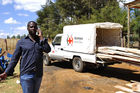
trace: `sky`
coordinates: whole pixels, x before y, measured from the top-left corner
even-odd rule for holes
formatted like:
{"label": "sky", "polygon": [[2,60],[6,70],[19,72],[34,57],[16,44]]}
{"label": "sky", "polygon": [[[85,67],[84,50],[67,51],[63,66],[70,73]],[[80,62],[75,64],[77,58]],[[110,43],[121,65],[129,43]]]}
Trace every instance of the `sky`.
{"label": "sky", "polygon": [[[36,20],[38,17],[36,13],[36,12],[42,8],[41,5],[45,5],[49,0],[0,0],[0,38],[6,38],[8,36],[12,37],[13,35],[17,36],[18,34],[21,35],[28,34],[27,27],[27,23],[30,21],[36,21]],[[135,1],[133,0],[126,0],[126,2]],[[52,0],[52,2],[55,2],[55,0]],[[120,4],[121,7],[124,4]]]}

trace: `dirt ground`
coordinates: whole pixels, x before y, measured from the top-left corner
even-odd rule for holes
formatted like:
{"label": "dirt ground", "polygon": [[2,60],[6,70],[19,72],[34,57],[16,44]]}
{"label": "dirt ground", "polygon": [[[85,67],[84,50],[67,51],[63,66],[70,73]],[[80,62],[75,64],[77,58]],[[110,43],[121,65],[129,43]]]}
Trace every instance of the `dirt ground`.
{"label": "dirt ground", "polygon": [[[121,91],[113,86],[120,85],[122,85],[123,86],[128,83],[130,83],[131,80],[138,81],[140,82],[140,67],[134,66],[135,65],[124,64],[126,63],[112,65],[108,67],[101,71],[96,70],[92,69],[88,69],[83,73],[75,72],[72,68],[72,67],[71,63],[67,62],[56,62],[49,66],[45,66],[44,69],[44,73],[43,80],[41,86],[40,93],[116,93],[116,91]],[[129,92],[124,92],[127,93]]]}

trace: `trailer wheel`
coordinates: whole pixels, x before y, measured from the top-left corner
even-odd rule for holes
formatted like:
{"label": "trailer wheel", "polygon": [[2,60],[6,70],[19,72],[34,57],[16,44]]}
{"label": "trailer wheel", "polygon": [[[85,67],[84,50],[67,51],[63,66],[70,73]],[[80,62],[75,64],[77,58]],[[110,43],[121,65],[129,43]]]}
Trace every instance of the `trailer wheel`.
{"label": "trailer wheel", "polygon": [[73,62],[72,60],[73,69],[78,72],[83,72],[84,70],[85,63],[82,61],[80,57],[74,57]]}
{"label": "trailer wheel", "polygon": [[48,54],[46,53],[44,53],[43,56],[43,61],[45,65],[46,66],[47,66],[51,65],[51,61]]}

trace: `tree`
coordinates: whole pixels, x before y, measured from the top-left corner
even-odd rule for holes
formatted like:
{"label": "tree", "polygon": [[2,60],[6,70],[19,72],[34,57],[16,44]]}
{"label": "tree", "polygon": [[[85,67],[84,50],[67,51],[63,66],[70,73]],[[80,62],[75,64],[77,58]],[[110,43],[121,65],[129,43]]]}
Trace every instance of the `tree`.
{"label": "tree", "polygon": [[16,38],[14,34],[11,38],[14,39]]}
{"label": "tree", "polygon": [[43,9],[37,12],[37,14],[39,18],[37,19],[37,23],[38,23],[40,27],[43,32],[43,35],[46,37],[50,38],[50,39],[54,37],[56,35],[52,34],[55,33],[57,31],[61,32],[58,26],[61,22],[60,21],[60,17],[58,9],[55,3],[51,2],[50,3],[48,6],[47,3],[44,7],[43,5]]}
{"label": "tree", "polygon": [[122,24],[124,26],[123,31],[127,31],[127,13],[126,9],[122,9],[119,7],[119,3],[116,1],[111,1],[113,2],[108,2],[106,6],[103,8],[101,10],[99,18],[100,20],[97,21],[104,22],[113,22]]}
{"label": "tree", "polygon": [[139,47],[140,45],[140,10],[138,9],[131,9],[131,15],[132,13],[131,20],[132,18],[131,23],[131,29],[130,29],[133,33],[133,35],[132,40],[135,41],[139,41]]}
{"label": "tree", "polygon": [[18,39],[22,38],[21,37],[19,34],[15,37]]}
{"label": "tree", "polygon": [[7,39],[10,39],[10,37],[11,36],[7,35]]}
{"label": "tree", "polygon": [[38,17],[37,22],[43,32],[44,36],[49,38],[52,39],[58,33],[62,33],[63,27],[63,26],[71,24],[82,24],[87,23],[104,22],[108,21],[111,22],[115,22],[120,23],[124,26],[124,30],[126,31],[127,21],[126,16],[127,18],[127,14],[125,9],[121,9],[117,0],[56,0],[56,2],[55,3],[51,2],[50,3],[43,6],[42,5],[42,9],[37,12]]}
{"label": "tree", "polygon": [[25,33],[24,35],[20,36],[20,38],[23,38],[27,36]]}

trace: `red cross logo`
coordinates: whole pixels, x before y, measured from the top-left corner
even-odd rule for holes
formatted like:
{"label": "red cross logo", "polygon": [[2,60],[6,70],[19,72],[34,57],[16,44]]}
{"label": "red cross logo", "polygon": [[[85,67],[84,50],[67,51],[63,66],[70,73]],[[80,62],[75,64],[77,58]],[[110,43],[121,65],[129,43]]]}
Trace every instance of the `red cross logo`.
{"label": "red cross logo", "polygon": [[67,41],[68,45],[71,44],[72,46],[73,42],[73,37],[71,36],[69,37],[68,35]]}

